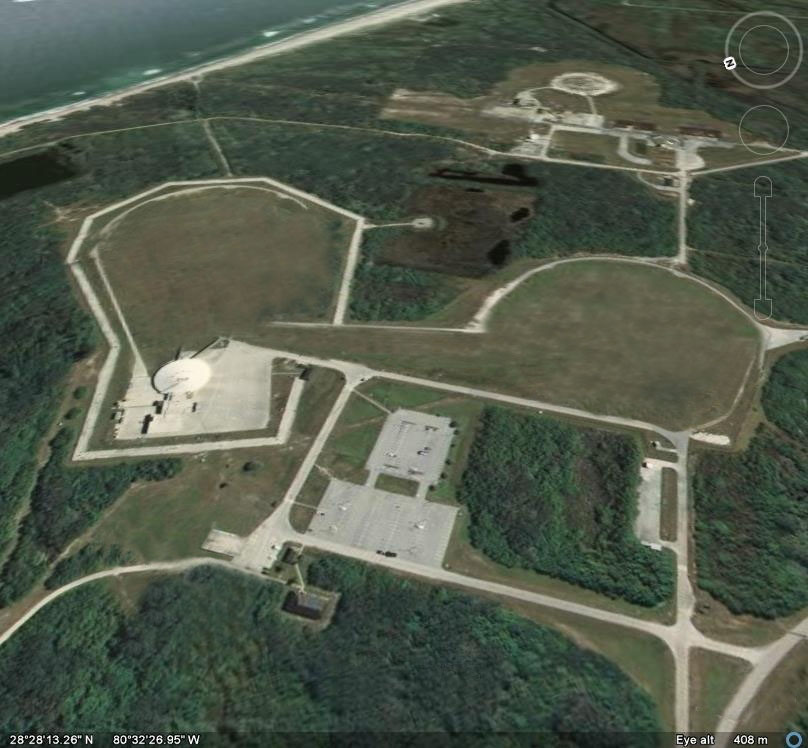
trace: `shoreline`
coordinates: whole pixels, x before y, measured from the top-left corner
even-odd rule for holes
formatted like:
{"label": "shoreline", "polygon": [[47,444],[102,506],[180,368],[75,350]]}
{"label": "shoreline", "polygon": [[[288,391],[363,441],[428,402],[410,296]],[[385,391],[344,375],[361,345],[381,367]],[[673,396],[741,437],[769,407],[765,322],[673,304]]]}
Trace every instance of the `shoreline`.
{"label": "shoreline", "polygon": [[0,122],[0,138],[14,133],[32,124],[57,121],[72,114],[101,106],[111,106],[129,97],[157,88],[179,82],[201,78],[210,73],[256,61],[266,57],[291,51],[322,41],[406,18],[411,15],[429,11],[443,6],[462,3],[468,0],[406,0],[398,4],[376,10],[315,29],[303,31],[283,39],[258,46],[229,56],[190,67],[178,72],[153,78],[115,91]]}

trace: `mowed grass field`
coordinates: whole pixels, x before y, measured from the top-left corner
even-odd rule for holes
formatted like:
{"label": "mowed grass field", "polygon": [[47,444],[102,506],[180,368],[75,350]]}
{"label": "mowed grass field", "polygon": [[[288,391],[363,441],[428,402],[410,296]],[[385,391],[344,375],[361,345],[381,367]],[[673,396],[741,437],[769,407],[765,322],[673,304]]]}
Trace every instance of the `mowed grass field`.
{"label": "mowed grass field", "polygon": [[410,330],[272,327],[252,342],[271,344],[287,350],[362,362],[381,370],[390,370],[579,408],[597,413],[642,419],[661,426],[678,429],[698,425],[729,411],[759,348],[758,334],[748,318],[707,287],[661,268],[635,263],[594,260],[568,263],[538,273],[521,284],[494,309],[487,333],[478,335]]}
{"label": "mowed grass field", "polygon": [[184,469],[175,478],[157,483],[137,484],[112,506],[87,536],[104,546],[116,545],[139,561],[158,561],[204,555],[201,546],[211,529],[215,528],[242,535],[250,533],[277,507],[311,445],[344,383],[342,376],[330,369],[314,368],[303,394],[289,443],[282,447],[266,447],[213,452],[184,458]]}
{"label": "mowed grass field", "polygon": [[752,667],[747,661],[698,648],[693,648],[690,653],[690,675],[691,697],[690,711],[691,729],[695,732],[710,732],[716,729],[724,710]]}
{"label": "mowed grass field", "polygon": [[245,337],[270,320],[326,320],[333,307],[352,228],[351,222],[335,213],[268,188],[240,186],[236,188],[215,187],[176,193],[171,197],[145,203],[114,223],[100,245],[100,258],[139,349],[150,364],[160,363],[178,348],[202,347],[218,335]]}

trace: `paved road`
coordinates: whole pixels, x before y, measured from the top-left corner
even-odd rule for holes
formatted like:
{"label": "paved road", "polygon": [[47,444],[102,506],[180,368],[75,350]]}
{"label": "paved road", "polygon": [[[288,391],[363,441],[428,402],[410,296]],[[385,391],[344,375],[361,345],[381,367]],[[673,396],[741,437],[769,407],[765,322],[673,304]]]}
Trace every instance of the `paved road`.
{"label": "paved road", "polygon": [[678,194],[677,229],[677,238],[678,250],[676,258],[676,262],[682,265],[686,265],[688,258],[688,249],[686,241],[687,237],[687,214],[689,195],[689,185],[690,181],[687,173],[684,169],[678,172],[679,185]]}
{"label": "paved road", "polygon": [[[718,732],[729,733],[737,729],[744,713],[768,677],[782,662],[795,646],[808,638],[808,618],[806,618],[784,636],[766,648],[764,656],[760,657],[750,673],[745,678],[723,713],[717,729]],[[729,735],[725,735],[724,744],[728,741]]]}
{"label": "paved road", "polygon": [[[342,389],[318,434],[307,453],[285,495],[281,505],[286,508],[283,517],[288,523],[288,513],[306,481],[351,395],[354,388],[364,377],[364,371],[346,372],[346,384]],[[278,544],[276,527],[278,511],[267,518],[248,538],[240,554],[234,559],[234,563],[259,572],[266,566],[270,565],[267,560],[274,556],[272,547]]]}
{"label": "paved road", "polygon": [[[767,675],[798,640],[798,633],[790,633],[769,647],[747,648],[709,639],[694,627],[691,620],[695,599],[688,572],[688,540],[689,536],[687,454],[690,431],[673,431],[633,419],[605,415],[514,396],[385,371],[375,371],[353,363],[274,350],[275,355],[341,371],[347,380],[290,486],[279,509],[259,526],[248,538],[234,565],[249,573],[258,574],[281,543],[291,540],[326,551],[355,558],[441,583],[520,600],[640,631],[661,638],[673,653],[676,664],[676,729],[687,730],[689,719],[689,653],[694,646],[749,660],[755,667],[728,708],[722,724],[734,724]],[[287,520],[290,510],[356,385],[373,376],[539,410],[659,433],[675,445],[679,460],[675,467],[679,491],[678,541],[664,544],[677,555],[676,624],[668,626],[510,586],[458,574],[450,570],[423,566],[295,532]],[[102,401],[121,348],[119,339],[75,258],[95,218],[171,186],[196,187],[261,182],[272,184],[285,191],[353,218],[356,224],[335,309],[334,324],[344,323],[352,280],[359,255],[365,219],[287,185],[265,178],[237,180],[225,179],[167,184],[99,211],[86,219],[67,259],[111,346],[91,408]],[[202,558],[164,564],[147,564],[110,570],[77,580],[46,597],[0,637],[0,645],[41,608],[60,595],[84,583],[117,574],[155,570],[178,571],[208,562],[233,567],[230,563]],[[528,276],[566,262],[583,261],[587,258],[573,258],[554,262],[529,271],[488,297],[468,328],[456,332],[484,332],[494,306]],[[758,323],[750,313],[720,289],[688,274],[672,271],[703,284],[730,302],[753,321],[765,342],[793,337],[802,331],[789,331],[788,336]],[[687,178],[680,172],[679,258],[686,257]],[[155,449],[156,454],[187,450],[187,445],[173,445]],[[624,261],[660,263],[660,258],[597,258]],[[86,451],[87,435],[77,445],[77,455],[87,459],[93,454]],[[123,449],[94,452],[103,457],[123,455]],[[192,445],[192,451],[206,451],[210,445]],[[246,446],[245,440],[234,440],[228,447]],[[88,419],[85,431],[95,423]]]}
{"label": "paved road", "polygon": [[[770,652],[770,648],[748,648],[710,639],[692,625],[691,618],[696,603],[688,572],[688,540],[689,536],[687,456],[690,432],[671,432],[667,434],[675,444],[679,461],[673,466],[676,471],[680,500],[678,504],[678,541],[666,545],[677,554],[677,620],[673,626],[644,620],[512,586],[460,574],[447,569],[423,566],[403,559],[380,556],[374,552],[348,546],[294,530],[288,519],[296,498],[310,471],[315,465],[355,385],[375,373],[355,366],[345,375],[349,383],[340,394],[279,507],[247,540],[248,547],[234,562],[256,570],[262,568],[275,549],[287,542],[297,542],[310,547],[378,565],[436,582],[519,600],[595,619],[655,636],[664,641],[673,654],[675,662],[676,726],[677,730],[687,730],[689,725],[689,664],[691,647],[699,647],[756,663]],[[437,383],[437,388],[477,396],[492,396],[476,390]],[[384,376],[401,381],[435,387],[435,382],[394,374]],[[536,402],[494,395],[507,401],[537,407]],[[318,361],[319,365],[333,365],[333,361]]]}
{"label": "paved road", "polygon": [[347,256],[333,320],[333,325],[343,325],[348,306],[350,295],[350,289],[360,255],[365,226],[365,219],[360,217],[356,221],[355,229],[352,236]]}
{"label": "paved road", "polygon": [[[156,562],[140,564],[124,567],[116,567],[88,575],[75,580],[53,591],[33,606],[22,616],[0,635],[0,647],[13,636],[22,626],[44,607],[63,595],[85,584],[109,577],[148,572],[180,572],[204,565],[215,565],[233,570],[232,563],[214,558],[200,557],[167,562]],[[258,574],[262,579],[267,580],[266,576]]]}

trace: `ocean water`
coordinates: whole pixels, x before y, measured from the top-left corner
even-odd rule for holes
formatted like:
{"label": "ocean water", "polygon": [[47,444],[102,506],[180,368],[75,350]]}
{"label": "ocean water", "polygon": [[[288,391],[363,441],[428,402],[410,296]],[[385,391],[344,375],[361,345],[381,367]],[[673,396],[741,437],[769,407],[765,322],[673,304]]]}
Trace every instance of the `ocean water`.
{"label": "ocean water", "polygon": [[155,77],[187,68],[381,7],[398,4],[402,0],[375,0],[368,2],[345,0],[0,0],[0,121],[112,91]]}

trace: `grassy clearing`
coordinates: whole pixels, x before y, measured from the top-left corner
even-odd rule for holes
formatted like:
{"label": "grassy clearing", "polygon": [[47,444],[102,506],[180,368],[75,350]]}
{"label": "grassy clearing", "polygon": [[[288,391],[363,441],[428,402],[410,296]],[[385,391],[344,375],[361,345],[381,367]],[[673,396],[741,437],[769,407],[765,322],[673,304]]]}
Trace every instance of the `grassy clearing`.
{"label": "grassy clearing", "polygon": [[365,421],[387,415],[385,411],[365,398],[352,394],[342,413],[341,418],[345,426],[361,423]]}
{"label": "grassy clearing", "polygon": [[662,468],[662,483],[660,527],[660,536],[663,540],[670,541],[677,541],[678,525],[677,511],[678,505],[677,494],[678,490],[677,481],[677,472],[672,468]]}
{"label": "grassy clearing", "polygon": [[[700,285],[659,268],[629,263],[596,260],[566,264],[535,274],[496,307],[487,333],[472,337],[466,334],[402,331],[273,327],[264,339],[290,350],[359,361],[371,366],[590,410],[596,413],[629,416],[673,428],[683,428],[724,414],[730,409],[749,364],[758,350],[758,335],[748,320],[719,296]],[[682,352],[687,353],[688,367],[681,367]],[[718,345],[723,355],[714,355]]]}
{"label": "grassy clearing", "polygon": [[[548,155],[553,158],[560,158],[635,168],[637,163],[624,158],[618,151],[619,139],[611,135],[588,133],[574,131],[556,130],[553,135],[551,148]],[[648,169],[675,171],[675,153],[671,150],[648,145],[635,139],[628,139],[628,152],[649,160]]]}
{"label": "grassy clearing", "polygon": [[[731,148],[717,147],[703,147],[698,149],[698,155],[705,161],[705,169],[742,165],[754,166],[757,162],[769,160],[772,155],[756,155],[740,144]],[[776,156],[785,156],[790,154],[790,149],[784,148]],[[762,168],[768,168],[764,164]]]}
{"label": "grassy clearing", "polygon": [[476,431],[484,406],[483,402],[473,399],[455,398],[424,406],[423,410],[451,418],[455,425],[455,437],[451,445],[444,471],[446,478],[439,481],[433,490],[429,494],[429,499],[454,506],[458,505],[458,489]]}
{"label": "grassy clearing", "polygon": [[345,383],[343,375],[336,370],[319,367],[315,367],[310,370],[309,378],[299,405],[292,434],[299,434],[309,438],[316,436],[332,405]]}
{"label": "grassy clearing", "polygon": [[[267,516],[282,497],[285,486],[291,481],[297,464],[305,453],[302,449],[286,451],[262,449],[211,453],[188,460],[182,476],[159,485],[134,488],[99,522],[92,534],[93,540],[106,545],[118,545],[130,552],[140,561],[167,560],[203,554],[201,546],[211,529],[216,528],[241,535],[249,533]],[[253,472],[244,472],[243,465],[250,460],[262,463],[261,469]]]}
{"label": "grassy clearing", "polygon": [[214,188],[190,192],[147,203],[119,219],[103,241],[100,256],[138,346],[145,351],[171,352],[179,347],[201,347],[220,334],[239,337],[272,320],[323,320],[330,312],[351,227],[348,221],[315,205],[286,197],[274,190],[258,186],[233,189]]}
{"label": "grassy clearing", "polygon": [[305,389],[289,443],[285,446],[213,452],[187,459],[182,475],[160,484],[134,487],[103,517],[92,533],[92,539],[104,545],[117,545],[141,560],[164,560],[204,554],[201,545],[213,527],[242,535],[249,533],[272,512],[280,501],[342,386],[342,376],[330,369],[313,369]]}
{"label": "grassy clearing", "polygon": [[294,529],[301,533],[306,531],[328,486],[329,480],[320,470],[314,469],[309,474],[291,509],[289,517],[290,523]]}
{"label": "grassy clearing", "polygon": [[368,417],[358,421],[355,408],[365,411],[366,406],[370,407],[369,403],[356,395],[352,395],[318,459],[318,465],[336,478],[362,484],[366,481],[368,475],[365,464],[380,433],[386,414],[377,409]]}
{"label": "grassy clearing", "polygon": [[374,488],[402,495],[414,497],[418,493],[419,484],[415,481],[410,480],[391,475],[379,474]]}
{"label": "grassy clearing", "polygon": [[[740,685],[744,677],[751,669],[751,665],[746,661],[694,647],[690,654],[690,687],[691,691],[690,730],[694,732],[710,732],[715,730],[723,711]],[[754,730],[761,731],[758,725]]]}
{"label": "grassy clearing", "polygon": [[394,412],[397,408],[414,409],[441,400],[446,397],[446,393],[442,391],[409,385],[393,381],[381,379],[373,379],[372,381],[361,386],[360,390],[387,409]]}
{"label": "grassy clearing", "polygon": [[699,587],[695,588],[697,603],[693,621],[695,626],[708,636],[743,646],[759,646],[770,643],[784,635],[789,629],[801,621],[808,613],[808,607],[791,615],[773,620],[765,620],[749,614],[734,614],[725,605]]}
{"label": "grassy clearing", "polygon": [[784,658],[765,681],[755,697],[742,715],[738,726],[738,730],[771,731],[781,732],[798,719],[801,714],[804,721],[808,705],[806,697],[808,693],[808,641],[802,641]]}

